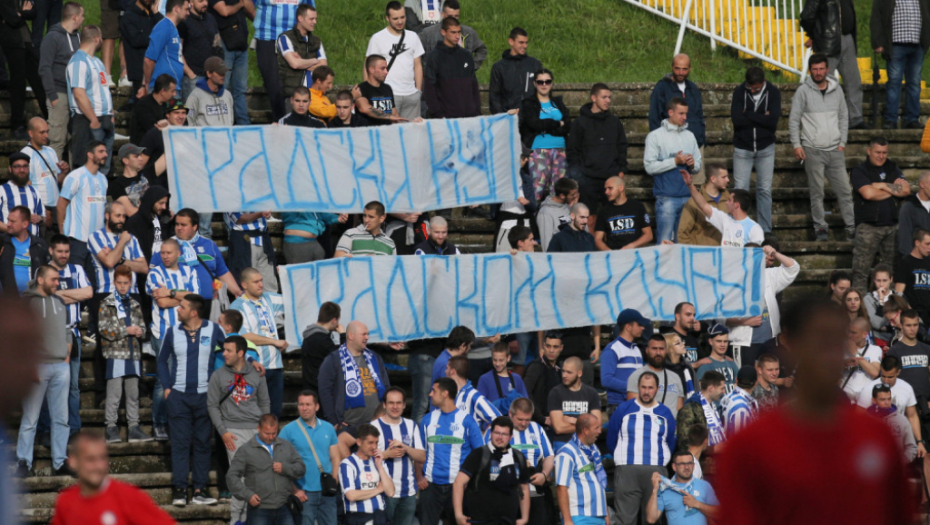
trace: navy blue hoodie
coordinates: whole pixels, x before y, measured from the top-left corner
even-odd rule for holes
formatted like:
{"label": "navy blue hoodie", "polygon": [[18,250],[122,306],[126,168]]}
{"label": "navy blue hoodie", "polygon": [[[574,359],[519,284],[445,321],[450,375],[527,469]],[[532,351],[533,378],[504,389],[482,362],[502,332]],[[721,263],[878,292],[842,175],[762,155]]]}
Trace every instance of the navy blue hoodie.
{"label": "navy blue hoodie", "polygon": [[[657,83],[651,95],[649,115],[649,125],[650,131],[657,129],[661,124],[662,120],[668,118],[668,110],[667,105],[671,98],[684,96],[669,74]],[[701,92],[694,82],[687,79],[684,97],[688,105],[687,123],[689,131],[693,133],[699,146],[703,147],[706,143],[705,120],[703,109]]]}
{"label": "navy blue hoodie", "polygon": [[781,97],[780,90],[774,85],[766,81],[760,94],[758,102],[754,101],[751,94],[744,84],[740,84],[733,93],[731,105],[731,118],[733,123],[734,133],[733,143],[735,148],[751,151],[759,151],[775,143],[778,121],[781,115]]}

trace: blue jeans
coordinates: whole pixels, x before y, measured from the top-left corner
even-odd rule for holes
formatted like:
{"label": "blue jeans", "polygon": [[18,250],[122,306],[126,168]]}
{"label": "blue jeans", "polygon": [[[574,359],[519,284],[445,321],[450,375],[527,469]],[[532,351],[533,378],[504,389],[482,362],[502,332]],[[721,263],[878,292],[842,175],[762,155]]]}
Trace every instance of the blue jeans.
{"label": "blue jeans", "polygon": [[270,413],[280,418],[283,407],[283,399],[284,377],[283,369],[266,369],[265,377],[269,396],[270,406]]}
{"label": "blue jeans", "polygon": [[250,118],[248,114],[247,97],[246,97],[248,85],[248,50],[242,51],[231,51],[226,49],[224,44],[225,59],[224,57],[225,64],[229,69],[226,75],[225,83],[233,97],[234,103],[234,109],[235,125],[250,125]]}
{"label": "blue jeans", "polygon": [[293,519],[286,505],[276,509],[264,509],[248,506],[247,515],[247,521],[248,525],[293,525]]}
{"label": "blue jeans", "polygon": [[677,232],[682,210],[690,198],[690,196],[679,197],[657,196],[655,205],[656,225],[656,244],[661,244],[662,241],[669,240],[677,243]]}
{"label": "blue jeans", "polygon": [[201,214],[200,213],[199,228],[199,234],[203,237],[212,240],[212,228],[213,212],[206,212]]}
{"label": "blue jeans", "polygon": [[536,332],[524,332],[515,334],[515,338],[519,345],[519,353],[511,357],[511,364],[522,366],[527,364],[529,355],[530,354],[529,350],[536,336]]}
{"label": "blue jeans", "polygon": [[37,371],[39,382],[32,390],[23,402],[23,410],[18,437],[17,458],[26,462],[31,469],[33,462],[33,453],[36,428],[43,401],[47,399],[52,423],[51,429],[52,457],[53,470],[60,468],[66,459],[69,434],[68,419],[68,396],[70,388],[71,367],[68,363],[61,362],[53,364],[39,364]]}
{"label": "blue jeans", "polygon": [[[390,497],[392,498],[385,497],[386,507],[386,512],[391,525],[412,525],[416,509],[416,495],[399,498]],[[302,525],[313,525],[305,523]]]}
{"label": "blue jeans", "polygon": [[181,94],[181,100],[186,101],[192,92],[196,89],[196,85],[199,81],[204,79],[205,77],[201,76],[197,76],[192,79],[184,75],[182,79],[182,85],[180,86]]}
{"label": "blue jeans", "polygon": [[432,370],[435,362],[435,358],[427,354],[415,354],[410,356],[408,363],[408,370],[410,371],[412,382],[412,403],[411,418],[419,424],[423,416],[428,412],[429,406],[429,393],[432,386]]}
{"label": "blue jeans", "polygon": [[904,123],[918,122],[920,114],[920,85],[924,52],[920,44],[894,44],[891,51],[891,59],[887,62],[888,80],[886,87],[886,105],[883,119],[888,122],[897,122],[901,95],[901,85],[902,77],[905,81],[905,101],[903,119]]}
{"label": "blue jeans", "polygon": [[[81,339],[79,335],[73,338],[74,343],[77,347],[77,356],[71,359],[70,366],[71,379],[68,400],[68,423],[71,435],[77,432],[81,429],[80,408],[80,401],[79,378],[81,355]],[[47,401],[43,403],[38,423],[37,430],[39,434],[50,432],[50,418]]]}
{"label": "blue jeans", "polygon": [[303,502],[302,521],[302,525],[336,525],[337,521],[337,504],[335,496],[325,497],[319,491],[315,492],[305,491],[308,500]]}
{"label": "blue jeans", "polygon": [[775,143],[765,148],[754,152],[749,150],[734,148],[733,171],[735,182],[735,188],[749,191],[751,175],[754,167],[757,175],[756,190],[756,207],[757,221],[762,228],[764,232],[772,232],[771,210],[772,206],[772,184],[775,161]]}
{"label": "blue jeans", "polygon": [[94,140],[105,142],[106,149],[109,154],[106,159],[105,164],[98,170],[105,175],[109,175],[111,168],[113,147],[115,136],[115,129],[105,129],[103,127],[96,129],[89,129]]}

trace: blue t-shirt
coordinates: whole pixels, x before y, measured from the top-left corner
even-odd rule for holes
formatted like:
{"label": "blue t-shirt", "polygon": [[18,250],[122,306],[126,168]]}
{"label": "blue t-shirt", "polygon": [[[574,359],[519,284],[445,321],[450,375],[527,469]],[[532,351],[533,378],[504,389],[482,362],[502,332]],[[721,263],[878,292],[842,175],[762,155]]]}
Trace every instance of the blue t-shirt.
{"label": "blue t-shirt", "polygon": [[[707,519],[699,510],[685,507],[683,503],[683,495],[670,488],[661,488],[657,498],[657,507],[660,512],[665,512],[669,524],[680,525],[707,525]],[[673,486],[692,495],[695,499],[702,503],[713,506],[719,505],[714,491],[709,483],[701,479],[693,478],[689,483],[681,483],[675,478],[670,481]]]}
{"label": "blue t-shirt", "polygon": [[306,431],[313,443],[324,472],[332,474],[333,470],[329,452],[330,448],[338,443],[334,427],[328,422],[320,418],[316,418],[316,427],[310,427],[302,419],[298,418],[285,426],[280,432],[279,437],[291,443],[295,448],[305,463],[306,471],[305,475],[294,483],[301,490],[309,492],[318,492],[322,490],[320,479],[320,473],[315,459],[301,427]]}
{"label": "blue t-shirt", "polygon": [[24,241],[19,241],[15,238],[11,238],[13,244],[15,249],[14,262],[14,273],[18,290],[20,296],[27,289],[30,278],[31,264],[31,257],[30,252],[31,238],[28,238]]}
{"label": "blue t-shirt", "polygon": [[718,361],[711,359],[710,363],[700,366],[696,372],[696,380],[700,380],[706,372],[713,370],[723,374],[726,380],[726,392],[731,393],[736,383],[736,377],[739,371],[739,367],[733,361],[725,359],[722,361]]}
{"label": "blue t-shirt", "polygon": [[[540,149],[565,148],[565,141],[564,137],[559,137],[547,134],[541,134],[536,136],[532,145],[532,149]],[[541,103],[540,120],[547,119],[561,121],[563,117],[561,111],[552,102]]]}
{"label": "blue t-shirt", "polygon": [[180,37],[176,27],[168,18],[164,18],[156,24],[150,35],[150,41],[144,57],[155,62],[155,65],[148,88],[152,88],[156,79],[163,74],[168,74],[175,78],[178,88],[180,88],[184,70]]}

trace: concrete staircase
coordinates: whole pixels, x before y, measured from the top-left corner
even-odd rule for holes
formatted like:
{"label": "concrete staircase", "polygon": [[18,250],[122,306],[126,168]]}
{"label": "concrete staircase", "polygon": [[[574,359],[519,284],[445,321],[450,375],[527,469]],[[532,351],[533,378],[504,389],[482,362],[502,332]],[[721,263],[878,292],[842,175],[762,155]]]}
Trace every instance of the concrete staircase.
{"label": "concrete staircase", "polygon": [[[793,157],[787,134],[787,118],[795,85],[781,86],[784,105],[778,140],[773,196],[773,214],[775,233],[782,242],[783,251],[798,260],[803,268],[796,284],[788,294],[822,289],[831,270],[851,267],[852,244],[847,241],[832,193],[828,191],[826,207],[833,240],[824,244],[813,241],[806,177],[801,166]],[[170,506],[170,472],[169,445],[157,443],[122,443],[110,447],[112,470],[116,476],[141,486],[178,520],[194,524],[217,524],[228,521],[228,506],[175,508]],[[643,172],[642,153],[648,126],[647,118],[649,97],[653,83],[612,85],[614,111],[622,118],[630,142],[627,187],[631,195],[644,201],[652,212],[651,179]],[[868,141],[874,134],[884,134],[890,142],[890,157],[900,165],[915,189],[919,173],[930,168],[930,157],[919,151],[920,131],[909,130],[879,131],[850,131],[847,149],[847,165],[850,170],[862,161]],[[732,164],[732,130],[729,114],[730,97],[735,85],[701,83],[709,138],[705,153],[707,160]],[[23,481],[23,487],[26,493],[20,500],[24,522],[44,523],[49,520],[57,491],[71,483],[69,478],[50,477],[51,468],[48,448],[36,447],[36,476]],[[489,221],[467,218],[455,218],[450,223],[450,239],[468,253],[489,252],[493,242],[494,225]],[[85,426],[103,432],[103,410],[93,402],[91,362],[94,348],[85,348],[81,366],[82,418]],[[5,174],[8,166],[7,155],[25,145],[9,140],[8,94],[0,92],[0,174]],[[300,382],[300,364],[296,357],[285,358],[286,374],[285,421],[296,417],[295,399]],[[555,89],[575,116],[580,106],[588,101],[589,84],[559,84]],[[264,90],[252,89],[249,106],[253,124],[264,124],[271,121]],[[19,417],[15,416],[5,423],[10,431],[4,450],[12,453]],[[409,388],[409,377],[404,371],[391,374],[391,382]],[[141,411],[143,428],[151,433],[151,408],[144,405]],[[216,240],[224,245],[225,228],[218,221],[214,226]],[[128,115],[118,114],[116,123],[124,134]],[[276,243],[281,241],[280,223],[274,223],[272,233]],[[116,91],[117,108],[126,100],[127,90]],[[214,472],[209,490],[216,496]],[[930,114],[930,104],[924,102],[922,112]],[[873,86],[866,86],[866,101],[872,100],[868,92]],[[866,103],[865,116],[871,115],[872,108]],[[693,75],[696,80],[702,80],[698,68]],[[151,384],[154,380],[149,376],[144,383]],[[117,140],[116,149],[124,142]]]}

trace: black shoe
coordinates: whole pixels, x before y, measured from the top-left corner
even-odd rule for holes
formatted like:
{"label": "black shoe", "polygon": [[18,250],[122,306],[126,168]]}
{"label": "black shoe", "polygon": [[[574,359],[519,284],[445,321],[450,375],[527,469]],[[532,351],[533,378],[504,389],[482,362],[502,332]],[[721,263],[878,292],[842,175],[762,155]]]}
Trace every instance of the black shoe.
{"label": "black shoe", "polygon": [[829,242],[829,233],[827,228],[815,228],[815,235],[816,241],[821,242]]}
{"label": "black shoe", "polygon": [[178,507],[185,507],[187,504],[187,491],[185,488],[181,488],[175,487],[172,492],[172,505]]}
{"label": "black shoe", "polygon": [[66,461],[61,467],[54,471],[53,475],[58,476],[62,476],[75,477],[75,474]]}
{"label": "black shoe", "polygon": [[907,122],[903,125],[903,129],[922,129],[925,127],[918,121],[910,121],[912,122]]}
{"label": "black shoe", "polygon": [[892,130],[897,129],[897,122],[887,121],[883,121],[882,125],[882,129],[888,130]]}
{"label": "black shoe", "polygon": [[19,460],[17,466],[15,473],[15,477],[20,478],[25,478],[31,476],[31,472],[26,461],[24,460]]}
{"label": "black shoe", "polygon": [[862,121],[858,123],[859,124],[849,126],[850,131],[851,130],[860,130],[869,129],[864,121]]}

